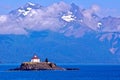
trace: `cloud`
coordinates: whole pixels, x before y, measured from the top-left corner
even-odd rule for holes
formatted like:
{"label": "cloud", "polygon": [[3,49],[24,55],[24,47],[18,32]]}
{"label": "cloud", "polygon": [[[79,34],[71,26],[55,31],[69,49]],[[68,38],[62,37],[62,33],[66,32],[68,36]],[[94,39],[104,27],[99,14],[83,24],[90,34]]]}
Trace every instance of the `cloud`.
{"label": "cloud", "polygon": [[0,16],[0,34],[26,34],[28,33],[27,30],[35,31],[48,30],[56,31],[62,27],[63,23],[61,21],[60,23],[59,17],[61,16],[61,12],[66,12],[70,7],[69,5],[63,2],[59,2],[61,3],[54,3],[53,5],[46,7],[38,9],[32,9],[25,18],[18,18],[14,19],[9,16],[5,15]]}
{"label": "cloud", "polygon": [[97,5],[93,5],[92,4],[91,9],[93,12],[97,12],[100,11],[100,7]]}
{"label": "cloud", "polygon": [[96,26],[98,25],[98,21],[93,17],[95,17],[94,14],[96,14],[100,11],[100,7],[97,5],[92,5],[89,9],[85,9],[83,12],[84,19],[85,25],[86,23],[88,27],[89,26],[91,29],[96,30],[98,28]]}
{"label": "cloud", "polygon": [[1,15],[0,18],[0,23],[2,23],[6,21],[7,21],[7,16],[5,15]]}
{"label": "cloud", "polygon": [[0,17],[0,34],[13,34],[17,35],[20,34],[18,35],[23,34],[27,34],[26,30],[23,28],[19,26],[21,25],[19,25],[14,21],[13,21],[8,17],[10,16],[3,15],[1,16]]}
{"label": "cloud", "polygon": [[92,5],[91,8],[84,10],[83,13],[84,17],[89,18],[87,19],[92,19],[92,15],[93,13],[97,13],[100,9],[101,8],[97,5]]}
{"label": "cloud", "polygon": [[24,35],[28,33],[22,28],[11,25],[12,26],[5,26],[0,28],[0,34],[10,34],[19,35],[23,35],[24,33]]}
{"label": "cloud", "polygon": [[120,13],[118,9],[114,8],[102,8],[99,13],[101,17],[105,17],[109,16],[116,17],[120,17]]}
{"label": "cloud", "polygon": [[[68,23],[73,21],[72,20],[68,22],[63,20],[62,21],[62,17],[66,14],[67,17],[68,15],[67,13],[71,11],[71,10],[73,6],[70,5],[63,2],[58,2],[60,3],[55,3],[47,7],[42,7],[38,9],[33,9],[29,8],[29,10],[24,10],[21,14],[27,11],[27,14],[24,18],[18,17],[20,10],[18,10],[17,18],[14,18],[17,16],[12,16],[8,14],[9,15],[0,15],[0,34],[8,34],[25,35],[29,34],[30,31],[36,31],[49,30],[57,32],[59,32],[63,33],[68,36],[80,37],[84,35],[88,30],[88,29],[92,30],[91,29],[95,31],[98,30],[98,24],[99,20],[96,14],[101,10],[99,6],[97,5],[93,5],[88,9],[84,9],[79,8],[79,10],[73,10],[72,9],[73,13],[69,14],[69,16],[73,16],[77,17],[80,13],[80,20],[75,19],[73,22],[76,21],[75,23],[71,24]],[[71,26],[73,27],[73,30],[69,30],[70,25]],[[118,30],[120,30],[120,28],[118,27],[117,26],[117,31]],[[107,26],[104,30],[108,30]],[[110,28],[112,31],[116,29]],[[76,24],[78,27],[80,28],[76,28]],[[82,28],[79,27],[83,26],[82,27]],[[67,30],[62,30],[65,29]],[[81,16],[82,14],[82,18]],[[76,12],[77,11],[79,12]],[[77,22],[79,23],[76,23]],[[116,28],[116,25],[115,26]]]}
{"label": "cloud", "polygon": [[25,23],[23,24],[26,24],[28,26],[27,29],[38,30],[46,30],[46,29],[55,31],[61,27],[62,26],[62,22],[59,21],[59,17],[61,16],[60,13],[62,12],[66,12],[69,8],[70,7],[66,4],[62,2],[58,3],[55,3],[52,5],[46,8],[37,10],[35,10],[37,11],[33,10],[30,12],[35,13],[31,16],[28,15],[24,20]]}

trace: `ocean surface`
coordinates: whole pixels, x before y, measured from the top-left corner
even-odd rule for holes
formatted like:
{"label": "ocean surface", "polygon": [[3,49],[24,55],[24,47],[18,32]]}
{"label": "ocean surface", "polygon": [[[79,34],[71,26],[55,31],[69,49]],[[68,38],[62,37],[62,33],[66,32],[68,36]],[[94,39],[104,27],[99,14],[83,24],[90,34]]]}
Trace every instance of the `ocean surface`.
{"label": "ocean surface", "polygon": [[9,69],[12,69],[20,66],[17,64],[0,64],[0,80],[120,80],[120,65],[60,65],[60,66],[68,68],[80,68],[80,70],[76,70],[60,71],[58,70],[54,71],[50,70],[42,71],[9,71]]}

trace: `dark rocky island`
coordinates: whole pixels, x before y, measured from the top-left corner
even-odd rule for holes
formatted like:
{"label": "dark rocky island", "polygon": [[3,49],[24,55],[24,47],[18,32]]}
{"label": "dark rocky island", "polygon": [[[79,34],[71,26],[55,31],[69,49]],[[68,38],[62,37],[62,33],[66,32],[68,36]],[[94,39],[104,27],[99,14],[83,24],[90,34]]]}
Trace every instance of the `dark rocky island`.
{"label": "dark rocky island", "polygon": [[47,57],[46,60],[43,62],[41,62],[39,58],[35,55],[31,60],[31,62],[24,62],[21,64],[19,68],[11,69],[9,70],[22,70],[20,71],[25,70],[80,70],[77,68],[64,68],[60,67],[55,64],[51,62],[48,62],[48,61]]}
{"label": "dark rocky island", "polygon": [[11,69],[12,70],[65,70],[67,69],[63,68],[56,66],[56,64],[49,62],[39,62],[41,63],[35,62],[25,62],[21,64],[19,68]]}

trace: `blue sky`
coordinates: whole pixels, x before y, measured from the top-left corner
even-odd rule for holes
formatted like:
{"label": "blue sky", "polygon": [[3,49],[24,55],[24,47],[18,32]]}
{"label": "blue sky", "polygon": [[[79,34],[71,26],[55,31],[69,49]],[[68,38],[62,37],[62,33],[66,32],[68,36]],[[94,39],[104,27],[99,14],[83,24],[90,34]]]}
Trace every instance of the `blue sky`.
{"label": "blue sky", "polygon": [[0,3],[0,14],[6,14],[10,11],[15,9],[23,5],[28,2],[31,2],[40,4],[44,6],[47,6],[53,4],[53,3],[63,1],[70,4],[71,3],[73,2],[74,3],[84,8],[87,8],[94,4],[96,4],[101,7],[101,8],[104,12],[104,14],[109,14],[115,16],[120,16],[119,13],[120,15],[120,9],[119,11],[120,7],[119,5],[120,1],[120,0],[103,0],[105,1],[101,0],[88,0],[90,1],[86,0],[1,0]]}

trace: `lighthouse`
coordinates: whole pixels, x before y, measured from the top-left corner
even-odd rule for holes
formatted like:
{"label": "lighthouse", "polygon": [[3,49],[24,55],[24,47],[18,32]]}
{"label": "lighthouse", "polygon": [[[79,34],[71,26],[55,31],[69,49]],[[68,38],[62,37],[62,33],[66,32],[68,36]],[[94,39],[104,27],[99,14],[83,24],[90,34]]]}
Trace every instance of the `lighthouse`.
{"label": "lighthouse", "polygon": [[34,55],[31,60],[31,62],[38,62],[39,64],[40,60],[36,55]]}

